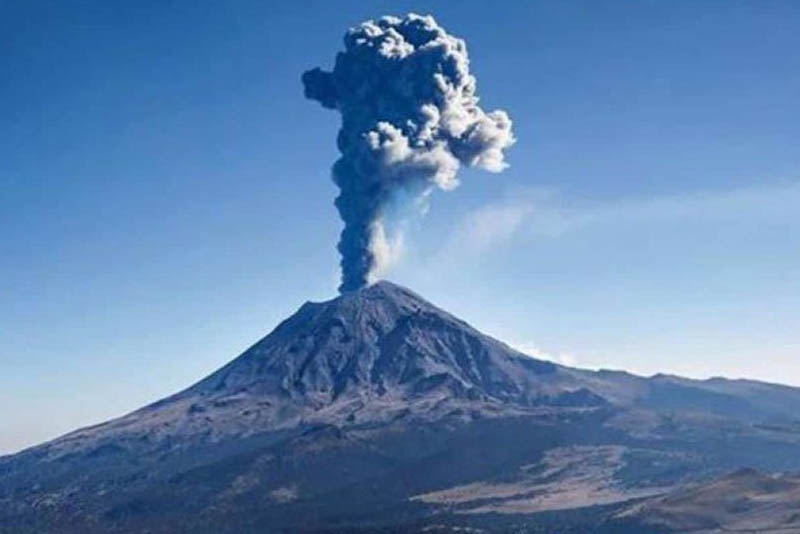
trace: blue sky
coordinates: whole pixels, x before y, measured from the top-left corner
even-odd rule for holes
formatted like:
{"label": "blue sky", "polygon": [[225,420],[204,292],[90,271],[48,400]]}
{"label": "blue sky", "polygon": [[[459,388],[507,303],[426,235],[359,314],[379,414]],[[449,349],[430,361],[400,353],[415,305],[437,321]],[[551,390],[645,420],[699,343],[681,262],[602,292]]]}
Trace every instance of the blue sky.
{"label": "blue sky", "polygon": [[477,326],[531,353],[579,366],[621,368],[645,374],[663,371],[697,377],[750,377],[800,385],[800,99],[800,4],[793,1],[652,1],[632,2],[313,2],[276,4],[263,2],[9,2],[0,5],[0,121],[0,452],[7,452],[123,413],[188,385],[237,355],[305,301],[333,297],[338,274],[335,245],[340,227],[328,170],[335,157],[338,116],[303,98],[299,75],[312,66],[330,67],[346,27],[383,14],[432,13],[449,32],[466,39],[484,109],[505,108],[513,118],[518,142],[508,153],[510,168],[500,175],[463,171],[461,188],[435,194],[426,218],[411,223],[402,256],[389,276]]}

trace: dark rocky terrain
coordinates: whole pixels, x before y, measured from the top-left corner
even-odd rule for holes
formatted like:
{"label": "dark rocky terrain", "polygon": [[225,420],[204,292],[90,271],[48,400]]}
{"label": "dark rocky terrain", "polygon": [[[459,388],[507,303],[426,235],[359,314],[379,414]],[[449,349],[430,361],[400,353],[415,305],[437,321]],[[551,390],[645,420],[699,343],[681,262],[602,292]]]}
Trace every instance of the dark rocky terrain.
{"label": "dark rocky terrain", "polygon": [[[725,522],[683,520],[680,510],[703,509],[714,489],[731,481],[721,477],[746,465],[767,472],[800,471],[800,389],[749,381],[717,379],[698,381],[663,375],[645,378],[617,371],[584,371],[533,359],[481,333],[403,288],[386,282],[324,303],[308,303],[235,360],[190,388],[125,416],[0,459],[0,532],[13,534],[359,532],[517,532],[578,533],[683,532],[720,526]],[[775,481],[777,490],[761,492],[759,504],[797,494],[783,487],[796,479],[760,475]],[[734,524],[747,524],[743,514]]]}

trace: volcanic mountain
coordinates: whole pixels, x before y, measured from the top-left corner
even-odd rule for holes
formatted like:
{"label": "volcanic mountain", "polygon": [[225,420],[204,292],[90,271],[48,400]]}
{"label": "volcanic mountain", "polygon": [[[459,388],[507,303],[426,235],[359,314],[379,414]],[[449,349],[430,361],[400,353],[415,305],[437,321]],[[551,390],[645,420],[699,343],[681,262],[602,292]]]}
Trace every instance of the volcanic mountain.
{"label": "volcanic mountain", "polygon": [[618,371],[583,371],[533,359],[485,335],[402,287],[385,282],[324,302],[307,304],[232,362],[187,389],[116,420],[80,430],[0,460],[0,533],[90,533],[439,532],[476,529],[487,532],[636,532],[630,507],[747,465],[769,471],[800,470],[800,390],[758,382],[717,379],[696,381],[663,375],[645,378]]}

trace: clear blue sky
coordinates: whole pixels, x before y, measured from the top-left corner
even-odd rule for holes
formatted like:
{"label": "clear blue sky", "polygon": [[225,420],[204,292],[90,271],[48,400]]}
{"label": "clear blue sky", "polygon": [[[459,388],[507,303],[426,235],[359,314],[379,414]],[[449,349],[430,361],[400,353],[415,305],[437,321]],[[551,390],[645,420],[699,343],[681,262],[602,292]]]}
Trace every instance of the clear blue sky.
{"label": "clear blue sky", "polygon": [[337,115],[303,98],[299,75],[312,66],[330,67],[346,28],[365,19],[409,10],[433,14],[451,33],[466,38],[484,109],[505,108],[514,120],[518,142],[509,152],[510,169],[499,175],[467,171],[458,190],[436,194],[427,217],[411,225],[404,255],[388,278],[408,286],[484,330],[527,350],[580,366],[622,368],[646,374],[662,371],[694,376],[745,376],[800,385],[800,5],[790,0],[478,2],[0,2],[0,429],[0,451],[10,451],[123,413],[188,385],[237,355],[305,301],[333,297],[338,277],[335,244],[340,227],[328,170],[336,155]]}

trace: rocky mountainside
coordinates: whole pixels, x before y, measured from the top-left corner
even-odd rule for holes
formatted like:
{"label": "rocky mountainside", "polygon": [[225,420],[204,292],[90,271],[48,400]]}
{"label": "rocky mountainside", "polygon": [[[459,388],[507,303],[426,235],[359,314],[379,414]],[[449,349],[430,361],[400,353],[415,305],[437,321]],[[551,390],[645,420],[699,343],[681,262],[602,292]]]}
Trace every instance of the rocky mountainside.
{"label": "rocky mountainside", "polygon": [[772,532],[788,534],[800,532],[800,475],[772,475],[752,469],[745,468],[711,482],[681,489],[667,495],[646,500],[617,515],[619,519],[634,519],[636,523],[656,528],[664,528],[678,532],[705,532],[710,533],[737,532]]}
{"label": "rocky mountainside", "polygon": [[113,421],[81,430],[0,460],[0,533],[210,532],[407,532],[471,528],[485,531],[586,532],[628,528],[635,515],[618,515],[631,506],[748,464],[768,471],[800,470],[800,390],[777,385],[719,379],[697,381],[662,375],[645,378],[618,371],[584,371],[530,358],[485,335],[402,287],[385,282],[323,303],[308,303],[228,365],[183,391]]}

